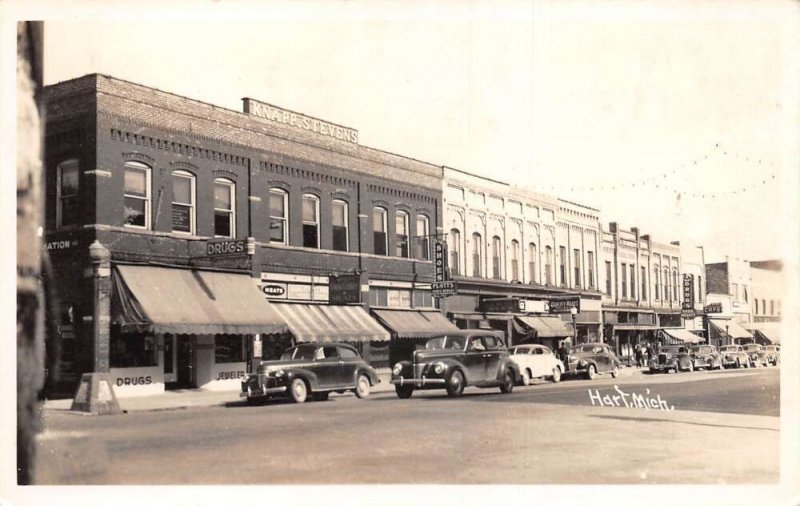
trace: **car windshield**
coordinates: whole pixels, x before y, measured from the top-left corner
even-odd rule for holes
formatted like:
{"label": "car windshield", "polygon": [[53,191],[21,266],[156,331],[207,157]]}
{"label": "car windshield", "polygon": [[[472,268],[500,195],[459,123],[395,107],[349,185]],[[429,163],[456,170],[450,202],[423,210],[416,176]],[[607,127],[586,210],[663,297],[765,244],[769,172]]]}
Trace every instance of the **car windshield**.
{"label": "car windshield", "polygon": [[430,350],[440,350],[444,349],[459,350],[463,350],[465,346],[465,338],[461,336],[443,336],[431,339],[425,344],[425,349]]}
{"label": "car windshield", "polygon": [[281,360],[313,360],[316,346],[298,346],[287,350],[281,355]]}
{"label": "car windshield", "polygon": [[[579,345],[572,348],[572,352],[575,353],[594,353],[595,348],[598,348],[598,345],[594,344],[586,344],[582,345]],[[603,350],[598,350],[601,351]]]}
{"label": "car windshield", "polygon": [[761,346],[757,344],[750,344],[752,345],[748,345],[744,346],[745,351],[757,351],[761,349]]}
{"label": "car windshield", "polygon": [[665,346],[661,348],[660,352],[663,353],[678,353],[686,350],[680,347],[673,347]]}
{"label": "car windshield", "polygon": [[528,349],[523,347],[511,347],[513,348],[509,348],[509,353],[510,355],[523,354],[529,354]]}
{"label": "car windshield", "polygon": [[720,350],[722,352],[728,352],[728,353],[737,351],[737,347],[735,346],[723,346],[725,347],[721,347]]}
{"label": "car windshield", "polygon": [[693,347],[692,346],[691,351],[698,354],[705,354],[710,352],[711,351],[707,348],[703,347]]}

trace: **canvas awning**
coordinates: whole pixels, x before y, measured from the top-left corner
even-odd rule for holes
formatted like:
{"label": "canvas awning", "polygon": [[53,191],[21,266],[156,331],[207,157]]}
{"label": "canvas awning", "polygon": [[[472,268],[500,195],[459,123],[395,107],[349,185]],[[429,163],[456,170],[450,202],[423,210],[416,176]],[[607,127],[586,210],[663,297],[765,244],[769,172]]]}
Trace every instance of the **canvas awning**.
{"label": "canvas awning", "polygon": [[537,337],[542,338],[558,337],[560,338],[573,336],[573,332],[571,325],[556,316],[545,316],[519,315],[515,319],[529,329],[536,331]]}
{"label": "canvas awning", "polygon": [[289,303],[274,303],[273,306],[288,325],[290,331],[298,342],[356,342],[389,341],[390,337],[389,333],[384,329],[360,306],[344,306]]}
{"label": "canvas awning", "polygon": [[153,266],[131,265],[116,265],[113,270],[112,323],[119,325],[122,332],[152,332],[158,334],[271,334],[285,332],[287,328],[286,324],[263,296],[253,278],[246,274],[240,274]]}
{"label": "canvas awning", "polygon": [[658,328],[653,325],[641,324],[613,324],[614,330],[654,330]]}
{"label": "canvas awning", "polygon": [[436,337],[459,329],[437,311],[398,310],[380,309],[372,312],[380,322],[399,338],[408,338],[412,339]]}
{"label": "canvas awning", "polygon": [[692,333],[684,328],[663,328],[659,330],[661,330],[672,340],[687,343],[696,343],[703,342],[704,339]]}
{"label": "canvas awning", "polygon": [[753,336],[737,322],[732,319],[709,319],[710,324],[714,327],[721,336],[733,338],[733,339],[740,338],[752,338]]}
{"label": "canvas awning", "polygon": [[781,326],[781,322],[759,322],[745,325],[744,326],[747,330],[754,333],[758,337],[772,344],[780,344]]}

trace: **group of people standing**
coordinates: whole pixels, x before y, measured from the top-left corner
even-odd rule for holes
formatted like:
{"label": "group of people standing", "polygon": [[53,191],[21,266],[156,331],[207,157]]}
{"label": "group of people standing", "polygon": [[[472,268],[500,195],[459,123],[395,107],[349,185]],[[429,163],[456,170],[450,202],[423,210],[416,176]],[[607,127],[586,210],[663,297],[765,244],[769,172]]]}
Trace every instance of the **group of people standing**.
{"label": "group of people standing", "polygon": [[639,367],[646,367],[649,362],[649,359],[654,356],[655,351],[654,350],[649,343],[641,345],[637,345],[635,348],[635,355],[636,365]]}

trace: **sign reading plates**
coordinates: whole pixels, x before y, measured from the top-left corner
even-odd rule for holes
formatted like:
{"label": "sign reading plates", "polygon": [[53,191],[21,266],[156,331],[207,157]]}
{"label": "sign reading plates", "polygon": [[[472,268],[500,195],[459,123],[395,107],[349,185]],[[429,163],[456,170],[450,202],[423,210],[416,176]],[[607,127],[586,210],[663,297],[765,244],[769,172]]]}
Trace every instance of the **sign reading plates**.
{"label": "sign reading plates", "polygon": [[572,297],[568,298],[556,299],[551,299],[549,303],[549,313],[571,313],[572,308],[576,308],[578,313],[580,313],[580,297]]}
{"label": "sign reading plates", "polygon": [[722,304],[720,303],[712,303],[710,304],[709,304],[704,307],[704,311],[706,314],[721,313],[722,313]]}
{"label": "sign reading plates", "polygon": [[457,286],[455,281],[436,281],[432,283],[432,297],[442,297],[450,295],[455,295],[457,292]]}
{"label": "sign reading plates", "polygon": [[693,309],[694,305],[694,276],[690,274],[685,274],[683,277],[683,295],[682,310],[688,310]]}

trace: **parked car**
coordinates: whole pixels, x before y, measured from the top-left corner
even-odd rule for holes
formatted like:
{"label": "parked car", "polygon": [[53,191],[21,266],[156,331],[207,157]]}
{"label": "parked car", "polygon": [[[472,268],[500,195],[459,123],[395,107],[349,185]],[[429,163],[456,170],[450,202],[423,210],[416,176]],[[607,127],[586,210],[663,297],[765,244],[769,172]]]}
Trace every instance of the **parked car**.
{"label": "parked car", "polygon": [[327,400],[329,392],[340,392],[353,391],[358,398],[364,398],[369,395],[371,386],[380,382],[377,372],[362,359],[354,347],[341,343],[329,344],[307,343],[290,348],[283,353],[279,360],[261,362],[256,373],[245,376],[242,380],[240,397],[246,397],[248,405],[273,396],[287,396],[297,403],[305,402],[309,395],[315,400]]}
{"label": "parked car", "polygon": [[650,361],[649,366],[650,372],[669,372],[671,369],[677,373],[683,370],[691,372],[694,370],[694,363],[687,346],[681,345],[667,345],[661,347],[656,355]]}
{"label": "parked car", "polygon": [[698,345],[690,347],[690,355],[695,369],[706,369],[710,370],[715,369],[722,369],[722,359],[716,347],[711,345]]}
{"label": "parked car", "polygon": [[576,375],[584,375],[588,379],[594,379],[597,374],[603,374],[610,373],[612,377],[616,378],[622,365],[615,353],[609,346],[603,343],[585,343],[574,346],[570,349],[566,366],[565,374]]}
{"label": "parked car", "polygon": [[769,365],[766,354],[763,349],[762,345],[754,343],[743,345],[744,352],[745,351],[749,357],[750,361],[750,366],[755,367],[760,365],[765,367]]}
{"label": "parked car", "polygon": [[561,376],[564,371],[564,364],[557,358],[549,347],[536,344],[523,344],[509,348],[509,353],[511,360],[515,362],[519,367],[521,375],[521,384],[528,385],[533,378],[546,378],[556,383],[560,381]]}
{"label": "parked car", "polygon": [[767,345],[763,347],[766,355],[768,363],[774,365],[772,366],[777,366],[780,361],[780,345]]}
{"label": "parked car", "polygon": [[749,367],[750,359],[748,355],[740,345],[727,345],[720,347],[720,354],[722,358],[723,368],[733,367],[739,368],[742,367]]}
{"label": "parked car", "polygon": [[456,331],[432,338],[427,341],[424,348],[413,352],[411,360],[397,362],[392,369],[392,382],[395,386],[398,398],[410,398],[415,389],[446,389],[448,396],[453,397],[461,396],[466,386],[491,387],[500,387],[501,393],[511,393],[515,384],[521,379],[519,367],[511,360],[499,334],[491,331],[467,330]]}

